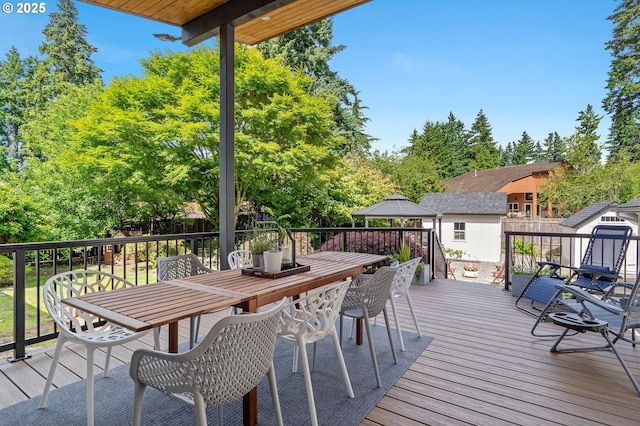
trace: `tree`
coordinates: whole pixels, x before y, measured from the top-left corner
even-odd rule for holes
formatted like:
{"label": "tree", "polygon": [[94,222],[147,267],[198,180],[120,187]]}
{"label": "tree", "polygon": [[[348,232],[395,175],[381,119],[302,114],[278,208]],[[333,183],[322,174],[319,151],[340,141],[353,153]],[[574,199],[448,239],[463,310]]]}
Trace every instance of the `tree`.
{"label": "tree", "polygon": [[583,174],[587,174],[594,167],[599,164],[601,157],[601,151],[597,143],[599,136],[596,132],[602,117],[595,114],[591,105],[588,105],[585,111],[580,111],[577,120],[579,124],[575,128],[575,133],[567,141],[567,162],[573,169]]}
{"label": "tree", "polygon": [[492,135],[492,128],[482,109],[480,110],[474,122],[468,135],[469,152],[470,160],[466,170],[482,170],[496,168],[500,163],[500,158],[498,149]]}
{"label": "tree", "polygon": [[566,150],[564,141],[557,132],[550,132],[547,136],[544,141],[544,151],[545,161],[562,161],[565,157]]}
{"label": "tree", "polygon": [[525,130],[522,134],[521,139],[517,140],[513,145],[512,165],[519,165],[526,164],[533,160],[535,152],[535,143]]}
{"label": "tree", "polygon": [[[93,200],[100,210],[88,209],[97,224],[93,229],[102,233],[133,220],[141,221],[172,214],[183,202],[196,201],[215,227],[218,221],[219,155],[219,51],[204,47],[188,53],[154,53],[142,62],[145,69],[143,77],[118,78],[92,102],[86,101],[82,114],[69,123],[71,138],[64,146],[45,145],[49,160],[38,169],[53,171],[54,163],[64,178],[55,180],[70,198]],[[306,91],[310,77],[289,72],[275,60],[264,60],[256,49],[236,48],[236,115],[235,119],[236,211],[247,204],[257,210],[263,206],[271,207],[277,214],[290,213],[294,224],[326,213],[330,185],[336,178],[336,170],[342,167],[332,149],[343,141],[332,133],[332,104],[322,97],[309,95]],[[57,126],[48,133],[58,135],[67,132]],[[74,208],[75,218],[87,216]],[[72,99],[79,99],[82,94],[76,93]],[[72,101],[62,95],[65,104]]]}
{"label": "tree", "polygon": [[28,112],[34,105],[32,93],[33,87],[33,76],[36,59],[30,56],[23,60],[16,48],[13,45],[6,55],[6,61],[0,62],[0,146],[5,148],[0,164],[5,164],[5,169],[11,165],[12,170],[18,170],[20,166],[22,157],[21,153],[23,141],[21,132],[21,128],[28,118]]}
{"label": "tree", "polygon": [[464,124],[455,117],[453,113],[449,113],[447,123],[427,121],[424,126],[421,135],[414,131],[411,137],[409,146],[401,151],[407,155],[426,156],[431,159],[432,164],[437,166],[437,170],[442,179],[448,179],[459,175],[467,171],[467,166],[469,159],[468,149],[466,143],[466,136]]}
{"label": "tree", "polygon": [[0,172],[0,244],[41,241],[45,235],[42,205],[37,198],[33,197],[31,191],[25,189],[23,183],[15,173],[4,173]]}
{"label": "tree", "polygon": [[337,148],[342,155],[349,151],[363,156],[369,152],[372,137],[364,133],[364,126],[368,120],[363,114],[364,107],[356,89],[346,80],[339,77],[337,73],[330,69],[329,62],[335,55],[345,49],[345,45],[331,46],[332,32],[332,19],[325,19],[264,42],[257,45],[257,49],[267,58],[280,58],[284,64],[296,71],[300,71],[313,78],[309,85],[309,93],[314,95],[323,96],[335,100],[333,113],[334,117],[336,135],[344,138],[345,143]]}
{"label": "tree", "polygon": [[341,226],[350,226],[353,212],[372,205],[380,201],[399,190],[398,186],[392,181],[391,177],[370,166],[366,160],[356,155],[349,154],[344,159],[343,167],[337,170],[337,178],[330,186],[330,196],[331,202],[327,204],[327,217],[333,218],[332,222]]}
{"label": "tree", "polygon": [[394,180],[399,186],[400,192],[415,203],[419,203],[425,193],[441,192],[445,191],[441,184],[442,180],[437,172],[437,168],[429,156],[418,156],[411,154],[402,158],[394,174]]}
{"label": "tree", "polygon": [[42,31],[46,40],[39,46],[39,51],[44,57],[41,64],[42,68],[39,74],[40,85],[45,85],[48,90],[43,95],[46,100],[55,99],[62,91],[61,83],[76,85],[92,84],[97,81],[101,83],[100,69],[96,67],[90,56],[98,50],[86,41],[86,27],[77,22],[78,12],[72,0],[59,0],[58,6],[59,12],[50,13],[50,21]]}
{"label": "tree", "polygon": [[603,103],[603,108],[611,117],[612,122],[608,141],[610,156],[614,157],[626,154],[633,161],[640,161],[640,33],[638,23],[640,19],[640,3],[636,0],[622,0],[615,9],[613,14],[607,18],[614,24],[613,33],[613,38],[604,45],[611,52],[612,58],[606,86],[608,91]]}

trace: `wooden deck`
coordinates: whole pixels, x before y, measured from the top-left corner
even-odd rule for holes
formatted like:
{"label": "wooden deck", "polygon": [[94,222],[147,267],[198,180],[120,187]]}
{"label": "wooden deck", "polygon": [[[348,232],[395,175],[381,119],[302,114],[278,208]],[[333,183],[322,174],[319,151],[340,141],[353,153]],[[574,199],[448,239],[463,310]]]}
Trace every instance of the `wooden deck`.
{"label": "wooden deck", "polygon": [[[640,399],[612,352],[608,351],[567,354],[553,354],[549,352],[553,338],[534,338],[529,332],[533,319],[513,308],[514,298],[500,286],[457,281],[439,280],[424,286],[412,286],[412,295],[423,333],[436,338],[413,365],[363,421],[362,425],[461,424],[488,425],[514,424],[531,425],[557,424],[572,425],[637,425],[640,421]],[[10,364],[3,361],[0,365],[0,408],[41,394],[51,359],[52,350],[35,353],[29,360]],[[63,365],[58,367],[54,386],[59,387],[80,379],[85,371],[84,348],[69,347],[62,352]],[[128,362],[133,350],[152,344],[152,334],[141,341],[113,349],[112,367]],[[640,349],[620,341],[619,346],[636,377],[640,378]],[[398,305],[404,329],[413,330],[413,323],[405,302]],[[599,344],[602,339],[599,335],[589,333],[570,338],[570,342],[587,341]],[[188,339],[188,322],[184,322],[179,329],[184,341]],[[213,315],[205,315],[202,328],[212,324],[217,318]],[[104,353],[96,353],[96,366],[101,369],[104,364]]]}

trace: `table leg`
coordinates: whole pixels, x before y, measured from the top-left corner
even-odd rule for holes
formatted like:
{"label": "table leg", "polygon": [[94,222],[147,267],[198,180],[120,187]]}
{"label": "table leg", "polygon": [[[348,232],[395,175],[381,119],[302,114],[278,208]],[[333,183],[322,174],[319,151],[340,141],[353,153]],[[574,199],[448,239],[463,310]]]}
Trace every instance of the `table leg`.
{"label": "table leg", "polygon": [[178,353],[178,343],[179,335],[178,331],[179,327],[178,326],[178,322],[169,323],[169,342],[168,353]]}
{"label": "table leg", "polygon": [[[243,397],[243,422],[244,426],[253,426],[257,424],[258,412],[258,399],[257,388],[254,388]],[[253,313],[257,312],[257,299],[252,299],[242,304],[242,308],[244,312],[249,312]]]}
{"label": "table leg", "polygon": [[356,323],[356,344],[358,345],[362,345],[363,341],[363,319],[355,319]]}

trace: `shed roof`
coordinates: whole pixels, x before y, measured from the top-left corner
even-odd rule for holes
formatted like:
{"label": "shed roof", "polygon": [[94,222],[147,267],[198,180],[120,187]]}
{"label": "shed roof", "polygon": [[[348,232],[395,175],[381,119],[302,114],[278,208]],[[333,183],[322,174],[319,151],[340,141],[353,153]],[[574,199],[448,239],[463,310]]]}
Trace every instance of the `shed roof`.
{"label": "shed roof", "polygon": [[435,211],[442,215],[447,214],[465,214],[488,215],[506,215],[507,211],[507,193],[487,192],[461,193],[449,192],[447,193],[428,193],[423,196],[420,205]]}
{"label": "shed roof", "polygon": [[454,192],[458,193],[465,192],[495,192],[512,182],[531,175],[535,173],[548,172],[553,170],[562,164],[561,162],[546,162],[542,163],[536,163],[506,167],[484,170],[470,171],[449,180],[444,183],[447,188],[448,192]]}
{"label": "shed roof", "polygon": [[559,225],[572,228],[578,228],[590,221],[595,217],[600,215],[610,210],[615,212],[615,208],[619,206],[618,202],[611,201],[607,202],[593,203],[569,217],[562,220]]}
{"label": "shed roof", "polygon": [[439,214],[435,211],[412,202],[406,197],[400,194],[393,194],[385,199],[381,202],[352,213],[352,217],[371,218],[437,218]]}

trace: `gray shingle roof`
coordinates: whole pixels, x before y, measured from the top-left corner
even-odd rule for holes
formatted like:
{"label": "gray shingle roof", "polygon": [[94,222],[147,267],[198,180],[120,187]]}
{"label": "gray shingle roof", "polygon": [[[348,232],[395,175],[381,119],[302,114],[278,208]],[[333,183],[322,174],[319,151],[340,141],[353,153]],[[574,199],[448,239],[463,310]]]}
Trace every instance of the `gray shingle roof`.
{"label": "gray shingle roof", "polygon": [[506,215],[507,211],[507,194],[493,192],[455,193],[449,192],[447,193],[428,193],[423,196],[420,205],[435,211],[441,214],[467,214],[490,215]]}
{"label": "gray shingle roof", "polygon": [[553,170],[562,164],[561,162],[545,162],[543,163],[536,163],[485,170],[471,171],[446,181],[444,184],[448,192],[496,192],[511,182],[518,180],[536,173],[548,172]]}
{"label": "gray shingle roof", "polygon": [[584,208],[573,215],[561,221],[560,225],[572,228],[577,228],[590,221],[595,217],[604,213],[608,210],[620,206],[617,202],[610,201],[610,202],[593,203]]}
{"label": "gray shingle roof", "polygon": [[352,217],[366,217],[389,218],[434,218],[438,216],[438,213],[431,209],[424,207],[412,202],[406,197],[400,194],[393,194],[381,202],[352,213]]}

